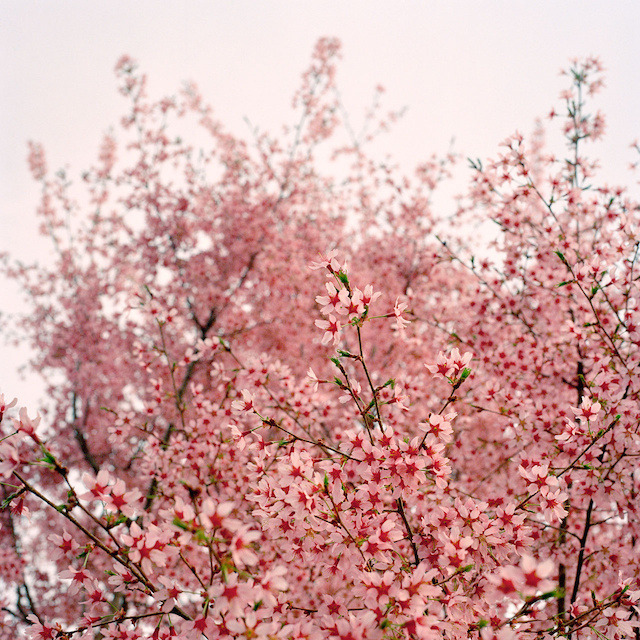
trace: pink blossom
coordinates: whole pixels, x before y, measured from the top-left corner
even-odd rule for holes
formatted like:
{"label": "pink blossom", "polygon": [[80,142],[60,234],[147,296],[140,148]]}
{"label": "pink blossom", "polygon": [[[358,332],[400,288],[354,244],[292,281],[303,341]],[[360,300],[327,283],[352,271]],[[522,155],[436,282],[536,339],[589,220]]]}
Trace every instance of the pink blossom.
{"label": "pink blossom", "polygon": [[254,565],[258,562],[258,558],[250,545],[261,537],[260,533],[256,531],[251,531],[247,525],[236,532],[231,542],[230,549],[234,563],[241,568],[245,566],[250,566]]}
{"label": "pink blossom", "polygon": [[69,566],[67,570],[60,572],[59,576],[63,579],[70,579],[71,583],[68,588],[68,594],[77,594],[85,583],[88,583],[92,580],[89,572],[83,568],[76,569],[72,566]]}
{"label": "pink blossom", "polygon": [[453,364],[449,358],[442,352],[440,352],[437,357],[435,364],[431,365],[424,365],[434,376],[440,376],[447,379],[454,373]]}
{"label": "pink blossom", "polygon": [[337,289],[332,282],[326,282],[325,285],[328,295],[324,296],[317,296],[315,301],[323,307],[320,312],[324,315],[332,313],[343,313],[344,309],[341,297],[342,290]]}
{"label": "pink blossom", "polygon": [[129,518],[135,518],[141,506],[140,502],[143,496],[141,492],[136,488],[127,492],[125,482],[121,479],[117,479],[114,485],[110,487],[109,492],[104,498],[105,506],[107,510],[116,513],[121,513]]}
{"label": "pink blossom", "polygon": [[395,327],[399,332],[403,332],[406,326],[408,326],[410,322],[402,317],[402,313],[407,309],[408,303],[404,302],[400,302],[398,297],[394,306],[393,314],[395,317]]}
{"label": "pink blossom", "polygon": [[445,442],[447,442],[451,439],[453,432],[452,427],[450,422],[450,418],[436,414],[432,414],[429,418],[429,431],[435,436]]}
{"label": "pink blossom", "polygon": [[87,492],[79,494],[79,498],[86,500],[94,500],[92,499],[104,500],[107,494],[107,490],[110,484],[111,480],[109,472],[105,469],[101,469],[95,477],[92,476],[88,473],[83,474],[82,479],[83,483],[87,489]]}
{"label": "pink blossom", "polygon": [[234,503],[230,501],[221,502],[216,504],[212,499],[206,499],[202,504],[199,516],[200,521],[207,531],[213,532],[217,530],[221,527],[230,531],[234,531],[238,529],[241,523],[239,521],[229,517],[234,508]]}
{"label": "pink blossom", "polygon": [[28,632],[30,640],[52,640],[58,637],[62,631],[62,626],[58,623],[52,624],[42,623],[35,617],[37,616],[31,614],[28,617],[31,623]]}
{"label": "pink blossom", "polygon": [[581,418],[588,422],[595,419],[601,410],[601,404],[598,402],[594,402],[589,398],[583,398],[579,408],[570,407],[571,409],[576,416],[576,417]]}
{"label": "pink blossom", "polygon": [[329,315],[328,320],[316,320],[315,324],[318,328],[326,330],[322,340],[322,344],[325,345],[332,341],[335,346],[339,341],[339,334],[341,327],[339,322],[333,315]]}
{"label": "pink blossom", "polygon": [[154,525],[150,525],[143,531],[137,523],[138,522],[134,522],[130,525],[129,534],[122,534],[121,537],[122,542],[129,547],[129,558],[133,563],[140,564],[143,570],[148,574],[153,571],[153,565],[160,567],[166,566],[168,559],[175,554],[166,546],[172,534],[170,531],[163,531],[158,527]]}
{"label": "pink blossom", "polygon": [[17,430],[27,435],[39,444],[40,440],[35,431],[41,420],[40,415],[33,419],[29,418],[25,406],[19,409],[19,419],[14,418],[14,423]]}
{"label": "pink blossom", "polygon": [[364,312],[365,308],[362,292],[359,289],[355,288],[350,292],[345,289],[341,289],[339,295],[341,306],[338,310],[338,312],[348,316],[350,320],[359,316]]}
{"label": "pink blossom", "polygon": [[212,617],[204,613],[183,624],[181,635],[186,638],[201,639],[199,638],[212,636],[217,630],[217,621]]}
{"label": "pink blossom", "polygon": [[64,530],[62,536],[55,534],[50,534],[49,539],[57,548],[55,552],[55,558],[61,558],[67,556],[75,556],[80,548],[78,543],[67,530]]}
{"label": "pink blossom", "polygon": [[530,588],[537,592],[543,592],[553,588],[553,582],[549,579],[555,568],[552,560],[548,559],[542,562],[537,562],[532,556],[524,555],[520,565],[524,576],[524,580],[526,587]]}
{"label": "pink blossom", "polygon": [[254,402],[252,394],[248,390],[244,389],[241,392],[242,400],[236,400],[232,402],[232,408],[234,412],[239,415],[245,412],[250,412],[254,410]]}
{"label": "pink blossom", "polygon": [[329,252],[326,256],[321,256],[321,260],[318,262],[314,262],[310,263],[309,268],[314,270],[319,269],[327,269],[331,272],[340,272],[340,267],[339,263],[335,257],[337,255],[338,251],[335,249]]}
{"label": "pink blossom", "polygon": [[20,462],[19,454],[16,448],[7,441],[0,441],[0,475],[5,479],[9,479],[13,472],[17,467]]}
{"label": "pink blossom", "polygon": [[317,392],[320,381],[311,367],[310,366],[307,372],[307,377],[311,380],[312,386],[314,392]]}
{"label": "pink blossom", "polygon": [[9,409],[13,407],[17,404],[17,398],[15,398],[9,403],[6,402],[3,394],[0,394],[0,422],[2,421],[4,413]]}
{"label": "pink blossom", "polygon": [[231,573],[220,582],[209,588],[208,593],[212,599],[213,606],[211,610],[214,615],[225,614],[236,617],[241,617],[246,610],[253,605],[257,597],[259,599],[259,590],[254,587],[250,582],[240,582],[238,573]]}
{"label": "pink blossom", "polygon": [[362,302],[365,306],[369,306],[375,302],[382,294],[379,291],[374,293],[373,290],[373,285],[369,284],[365,286],[364,291],[362,295]]}

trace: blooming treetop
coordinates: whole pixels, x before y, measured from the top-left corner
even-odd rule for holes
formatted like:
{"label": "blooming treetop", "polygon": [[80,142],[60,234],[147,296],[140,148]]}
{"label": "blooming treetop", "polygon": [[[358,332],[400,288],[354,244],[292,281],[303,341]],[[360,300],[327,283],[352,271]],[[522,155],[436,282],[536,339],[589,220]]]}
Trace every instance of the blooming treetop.
{"label": "blooming treetop", "polygon": [[[97,163],[83,175],[84,200],[75,200],[66,174],[49,174],[41,146],[32,144],[28,162],[43,191],[38,215],[58,254],[52,269],[5,260],[4,270],[21,282],[33,308],[24,325],[37,354],[33,366],[49,379],[49,407],[38,417],[0,396],[0,468],[4,499],[0,520],[1,639],[270,638],[628,638],[636,633],[640,595],[639,428],[638,206],[622,188],[599,186],[584,145],[603,133],[603,117],[589,114],[584,100],[601,87],[601,69],[594,59],[573,64],[562,108],[552,113],[569,145],[565,160],[545,155],[540,135],[509,137],[495,160],[473,163],[471,189],[449,225],[456,233],[443,237],[429,200],[454,158],[431,159],[405,177],[369,156],[366,142],[393,119],[374,109],[367,115],[363,136],[335,148],[335,157],[349,168],[339,179],[321,170],[316,156],[340,128],[341,106],[335,84],[336,40],[320,40],[294,100],[299,125],[278,138],[257,132],[252,146],[226,133],[192,86],[175,96],[153,101],[133,60],[122,58],[115,69],[130,107],[118,135],[106,136]],[[476,220],[493,220],[499,229],[492,260],[475,258],[477,247],[463,241],[463,229]],[[209,138],[194,145],[177,132],[194,121]]]}

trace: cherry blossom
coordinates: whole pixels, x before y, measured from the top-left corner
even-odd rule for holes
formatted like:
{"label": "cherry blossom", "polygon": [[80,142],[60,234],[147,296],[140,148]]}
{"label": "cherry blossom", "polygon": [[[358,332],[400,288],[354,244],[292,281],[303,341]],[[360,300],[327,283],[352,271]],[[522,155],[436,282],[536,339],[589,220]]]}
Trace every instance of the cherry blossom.
{"label": "cherry blossom", "polygon": [[[368,143],[398,115],[383,113],[380,93],[364,116],[363,139],[352,138],[336,83],[337,40],[320,39],[293,101],[295,126],[277,135],[258,132],[250,142],[229,133],[192,84],[172,96],[155,98],[134,60],[123,56],[116,66],[117,85],[127,105],[122,123],[106,136],[80,182],[47,170],[42,145],[30,144],[29,164],[43,194],[37,215],[55,250],[54,267],[30,267],[7,258],[1,268],[23,288],[31,307],[19,326],[34,349],[34,368],[47,379],[47,411],[37,415],[0,395],[0,470],[3,492],[0,520],[1,640],[20,638],[193,638],[372,639],[463,638],[510,640],[633,636],[637,628],[640,575],[637,558],[640,434],[640,353],[638,204],[626,188],[602,184],[588,144],[606,131],[604,119],[592,102],[602,86],[601,65],[593,58],[574,62],[546,133],[567,143],[568,153],[554,156],[545,148],[542,124],[529,137],[515,131],[490,158],[471,161],[468,190],[445,225],[431,202],[456,157],[428,157],[410,174],[376,158]],[[465,233],[489,221],[496,227],[490,247]],[[341,160],[339,180],[318,158]]]}
{"label": "cherry blossom", "polygon": [[5,412],[9,409],[13,407],[17,404],[17,397],[8,403],[5,400],[3,394],[0,394],[0,422],[1,422]]}

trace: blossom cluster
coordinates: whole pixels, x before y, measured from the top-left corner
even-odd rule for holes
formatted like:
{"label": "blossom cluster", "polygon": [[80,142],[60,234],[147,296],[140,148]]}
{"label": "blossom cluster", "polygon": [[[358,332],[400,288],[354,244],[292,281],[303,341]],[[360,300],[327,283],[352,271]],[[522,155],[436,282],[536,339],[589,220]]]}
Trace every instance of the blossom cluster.
{"label": "blossom cluster", "polygon": [[[34,367],[48,379],[49,407],[38,414],[0,396],[0,640],[268,639],[297,640],[531,639],[620,640],[636,635],[640,610],[640,471],[640,323],[638,275],[640,207],[623,188],[599,185],[587,144],[604,133],[604,119],[586,105],[603,84],[597,60],[576,61],[568,73],[570,85],[550,119],[570,147],[566,160],[549,156],[541,132],[509,136],[494,159],[472,162],[471,187],[444,231],[430,204],[454,157],[431,158],[409,176],[371,157],[366,144],[395,118],[381,113],[378,90],[359,137],[334,141],[343,111],[336,85],[337,40],[319,41],[293,102],[299,124],[278,138],[257,132],[253,147],[226,132],[192,85],[172,97],[153,100],[134,60],[124,56],[115,67],[121,93],[130,103],[120,129],[104,138],[95,165],[83,173],[80,202],[91,204],[91,217],[78,223],[72,183],[62,174],[50,175],[41,145],[30,145],[29,165],[44,194],[37,214],[58,253],[52,270],[3,261],[4,272],[21,283],[33,307],[21,323],[35,351]],[[496,241],[480,260],[456,230],[490,220],[498,225]],[[336,143],[331,155],[351,168],[339,180],[319,168],[317,149]],[[203,128],[207,136],[182,136],[183,122]]]}

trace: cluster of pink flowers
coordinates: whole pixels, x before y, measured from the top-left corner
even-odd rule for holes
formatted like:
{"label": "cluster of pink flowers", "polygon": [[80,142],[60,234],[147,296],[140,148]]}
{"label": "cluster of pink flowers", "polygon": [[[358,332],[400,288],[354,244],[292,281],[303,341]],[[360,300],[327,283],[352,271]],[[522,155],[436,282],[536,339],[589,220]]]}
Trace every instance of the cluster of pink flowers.
{"label": "cluster of pink flowers", "polygon": [[315,320],[316,327],[326,330],[321,343],[337,345],[340,340],[340,333],[345,326],[359,320],[364,320],[370,305],[382,295],[379,291],[374,293],[372,284],[366,285],[363,291],[355,287],[351,289],[347,274],[347,265],[340,266],[335,256],[338,251],[334,250],[319,262],[311,263],[311,269],[326,269],[333,280],[325,283],[327,295],[316,296],[316,302],[322,306],[321,313],[329,318],[325,320]]}
{"label": "cluster of pink flowers", "polygon": [[[257,134],[254,149],[225,131],[192,85],[172,98],[152,101],[133,60],[123,56],[116,68],[122,93],[131,103],[120,130],[103,140],[96,165],[82,176],[93,213],[86,225],[67,214],[76,209],[68,180],[47,174],[42,148],[32,144],[28,163],[44,191],[38,213],[60,256],[52,271],[3,262],[6,273],[22,282],[34,308],[23,321],[36,352],[35,367],[49,379],[49,409],[40,416],[0,397],[0,640],[176,639],[323,640],[496,640],[629,638],[637,633],[640,610],[640,471],[640,346],[638,205],[621,187],[597,187],[596,163],[584,155],[585,144],[603,133],[603,119],[585,103],[601,86],[600,66],[593,58],[573,66],[562,109],[552,112],[572,149],[565,161],[545,153],[541,134],[510,136],[494,160],[473,163],[472,185],[451,224],[493,220],[500,228],[491,259],[478,260],[456,237],[445,238],[429,203],[454,158],[430,159],[408,177],[368,156],[366,142],[395,118],[381,116],[378,91],[361,136],[334,150],[352,169],[338,181],[315,164],[317,145],[330,143],[343,113],[334,80],[338,41],[321,39],[294,101],[300,125],[279,139]],[[176,134],[175,125],[187,120],[205,129],[210,147]]]}

